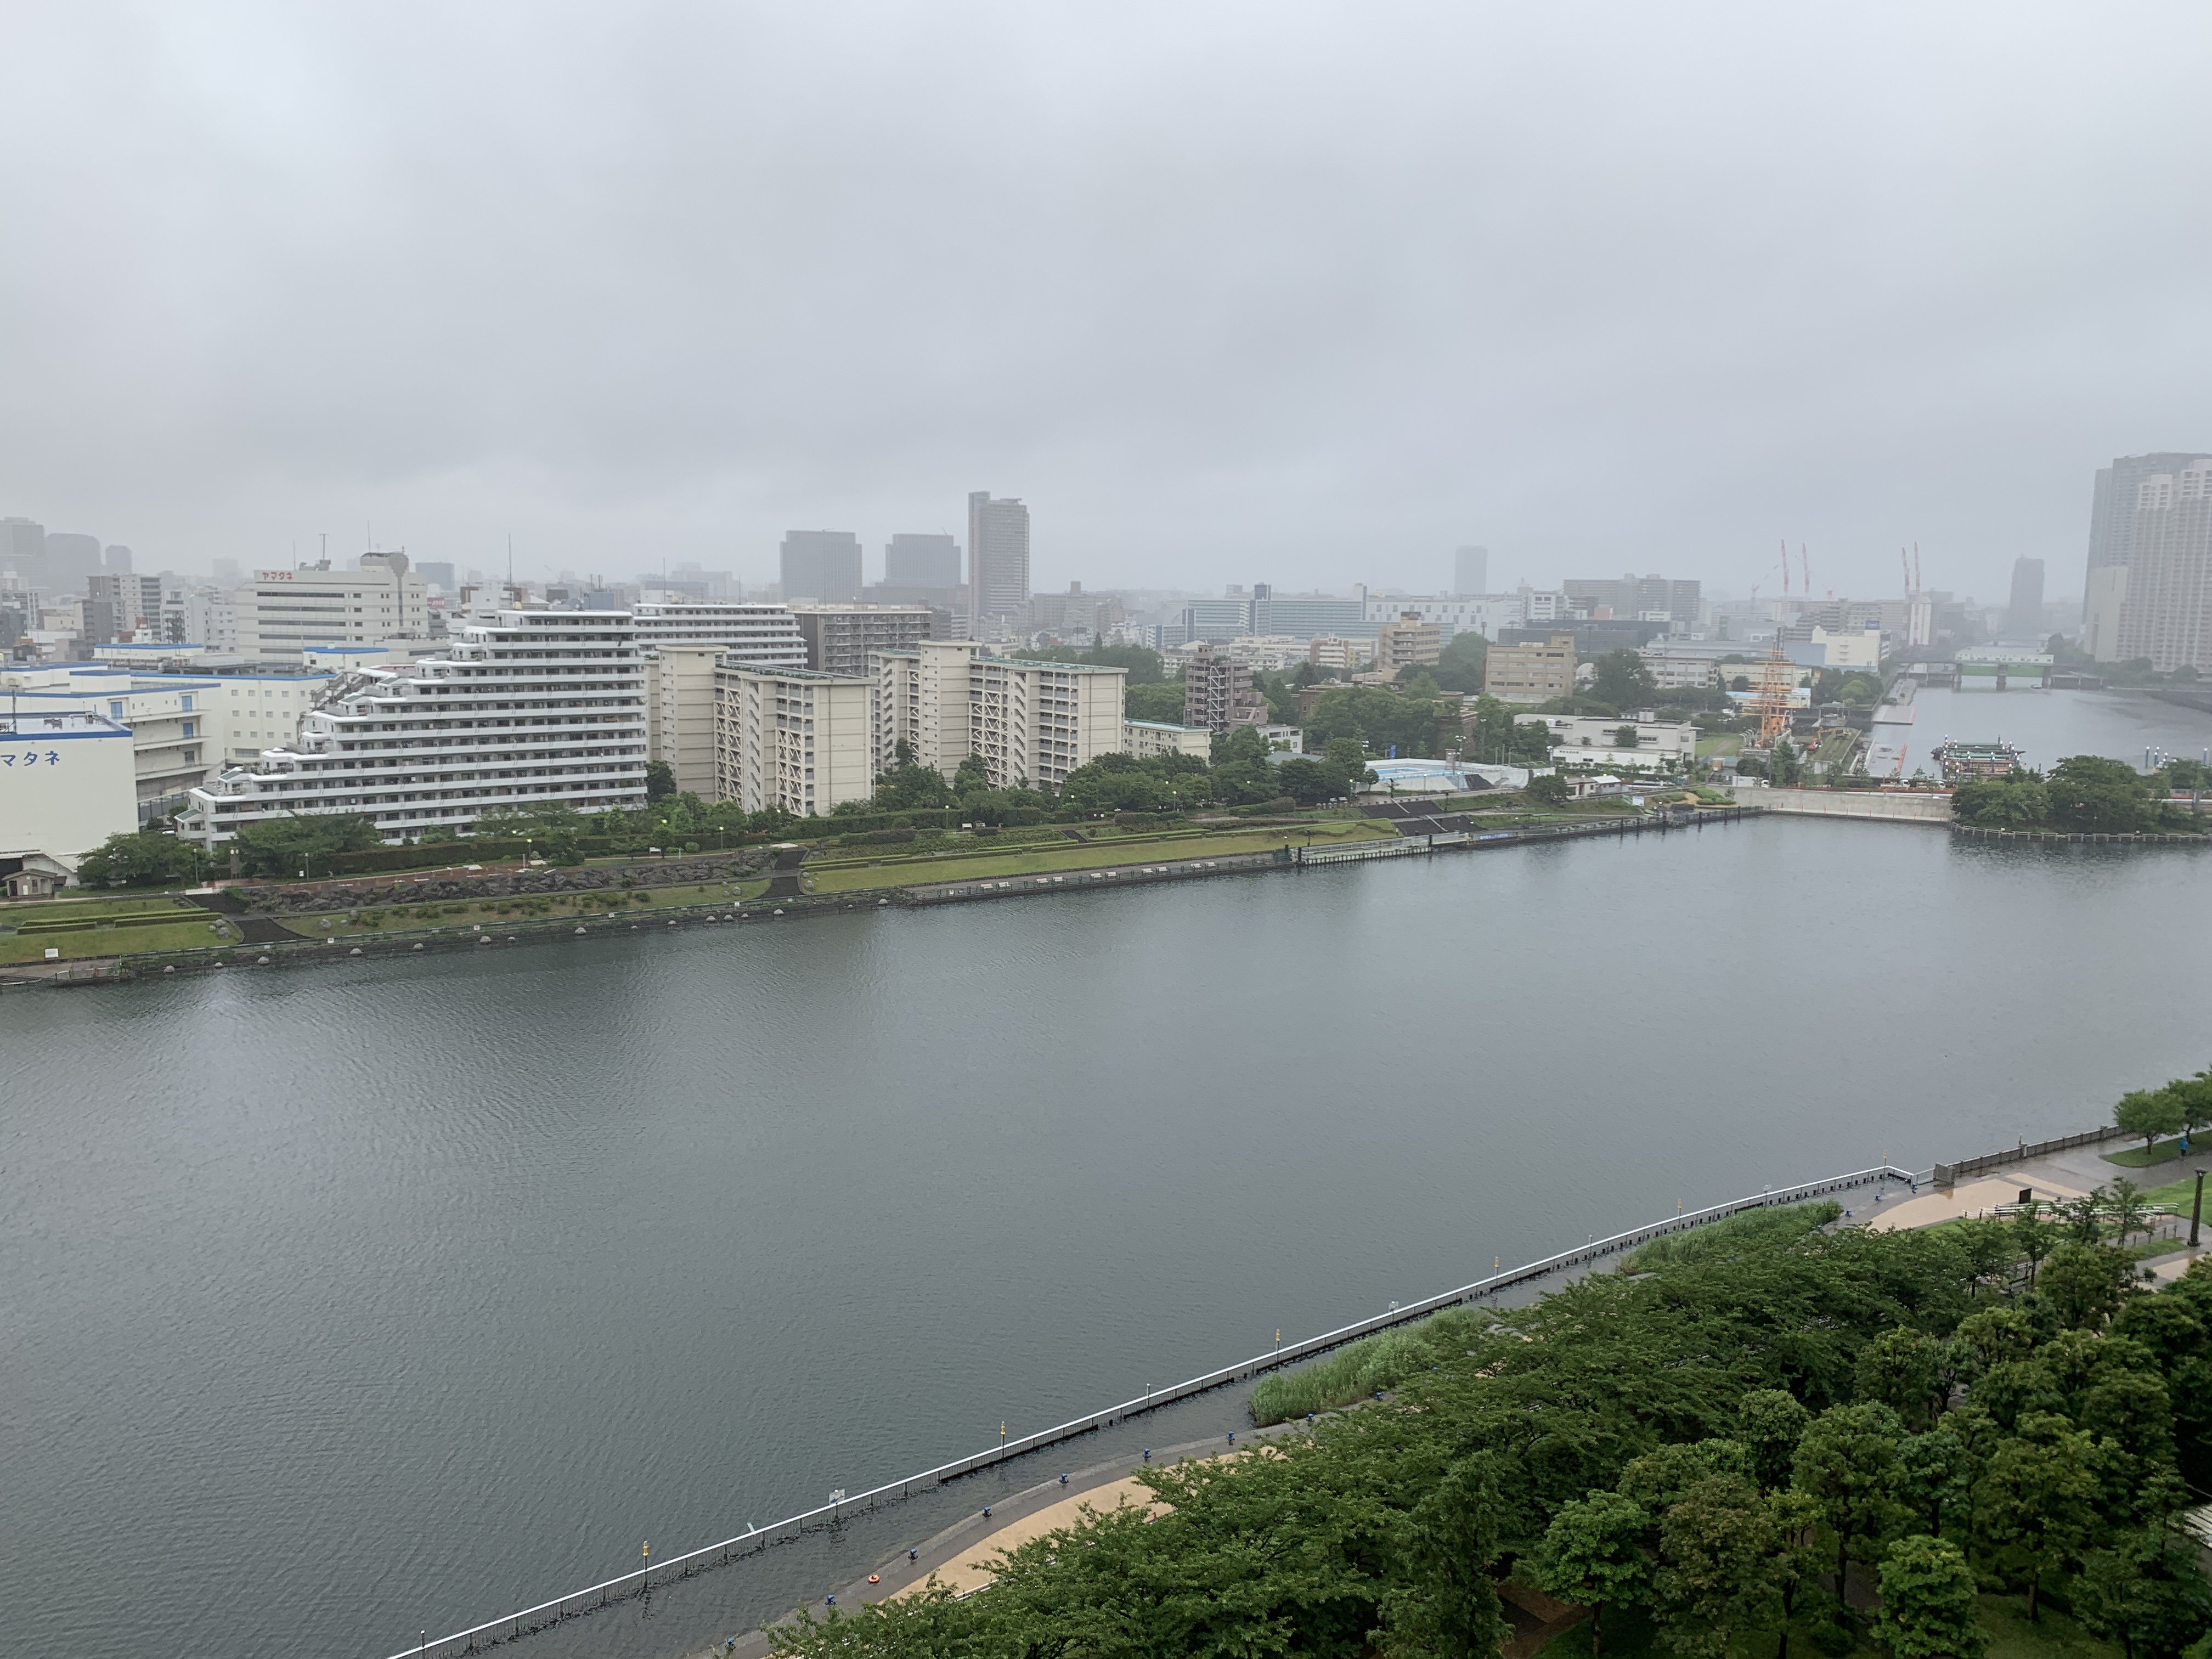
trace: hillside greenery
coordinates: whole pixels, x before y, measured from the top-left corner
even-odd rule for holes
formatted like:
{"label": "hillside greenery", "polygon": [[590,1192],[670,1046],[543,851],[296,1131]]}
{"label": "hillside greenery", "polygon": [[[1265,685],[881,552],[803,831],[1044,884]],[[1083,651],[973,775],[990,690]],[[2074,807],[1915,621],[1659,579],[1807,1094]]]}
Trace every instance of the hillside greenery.
{"label": "hillside greenery", "polygon": [[[804,1613],[774,1631],[782,1656],[1316,1656],[1317,1659],[1431,1659],[1497,1652],[1508,1634],[1496,1586],[1505,1573],[1597,1613],[1591,1648],[1620,1623],[1650,1626],[1678,1655],[1775,1654],[1791,1628],[1838,1655],[1877,1641],[1895,1655],[1981,1655],[1993,1604],[2039,1627],[2054,1597],[2087,1630],[2141,1659],[2181,1654],[2212,1626],[2212,1596],[2175,1518],[2212,1475],[2212,1265],[2153,1293],[2137,1278],[2133,1255],[2096,1236],[2032,1241],[2040,1263],[2027,1286],[2021,1223],[1974,1220],[1918,1232],[1807,1231],[1784,1241],[1741,1237],[1730,1254],[1674,1250],[1649,1273],[1589,1276],[1525,1308],[1366,1352],[1397,1376],[1389,1392],[1241,1455],[1144,1471],[1140,1480],[1169,1510],[1103,1514],[1002,1553],[991,1588],[962,1600],[936,1587],[854,1612]],[[1838,1566],[1881,1594],[1876,1609],[1847,1604],[1836,1595]]]}

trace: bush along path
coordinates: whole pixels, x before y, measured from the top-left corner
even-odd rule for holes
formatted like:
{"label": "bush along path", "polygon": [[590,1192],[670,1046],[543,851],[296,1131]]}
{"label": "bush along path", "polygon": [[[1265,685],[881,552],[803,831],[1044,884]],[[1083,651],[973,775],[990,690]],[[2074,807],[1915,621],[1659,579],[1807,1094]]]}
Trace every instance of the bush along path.
{"label": "bush along path", "polygon": [[1640,1273],[1586,1278],[1520,1311],[1416,1327],[1419,1348],[1388,1357],[1395,1387],[1243,1456],[1140,1473],[1165,1510],[1101,1516],[1002,1553],[990,1588],[962,1599],[939,1586],[858,1611],[812,1609],[774,1632],[784,1655],[1311,1655],[1331,1659],[1425,1659],[1500,1652],[1511,1638],[1498,1585],[1524,1585],[1589,1611],[1556,1653],[1787,1654],[1791,1632],[1825,1653],[1978,1656],[2063,1650],[2035,1633],[2069,1634],[2071,1652],[2178,1656],[2212,1629],[2212,1597],[2178,1516],[2212,1480],[2212,1265],[2148,1291],[2130,1253],[2094,1236],[2051,1246],[2033,1218],[1885,1233],[1773,1231],[1719,1251],[1657,1255]]}

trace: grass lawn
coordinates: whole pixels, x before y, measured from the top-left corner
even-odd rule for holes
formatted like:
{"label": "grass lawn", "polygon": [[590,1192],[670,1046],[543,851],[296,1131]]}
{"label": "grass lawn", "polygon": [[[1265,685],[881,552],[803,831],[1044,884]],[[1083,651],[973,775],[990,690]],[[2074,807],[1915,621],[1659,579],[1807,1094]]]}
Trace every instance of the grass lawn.
{"label": "grass lawn", "polygon": [[1745,738],[1741,733],[1723,733],[1698,738],[1696,748],[1696,757],[1700,759],[1718,756],[1740,754]]}
{"label": "grass lawn", "polygon": [[812,877],[810,890],[822,894],[950,880],[984,879],[1103,867],[1119,868],[1264,852],[1288,844],[1304,845],[1310,828],[1315,846],[1340,845],[1354,840],[1387,838],[1394,832],[1373,821],[1320,822],[1295,830],[1275,829],[1147,842],[1126,839],[1107,843],[1037,843],[999,858],[909,859],[889,861],[885,865],[827,869]]}
{"label": "grass lawn", "polygon": [[161,894],[23,902],[0,907],[0,963],[43,962],[48,949],[56,950],[58,961],[108,957],[138,951],[190,948],[235,940],[237,933],[205,911]]}
{"label": "grass lawn", "polygon": [[106,957],[145,951],[185,950],[234,942],[240,937],[234,926],[221,923],[204,911],[193,909],[173,923],[124,927],[96,927],[87,930],[46,934],[0,933],[0,963],[34,963],[44,960],[46,950],[58,950],[59,961]]}
{"label": "grass lawn", "polygon": [[[2158,1143],[2148,1148],[2138,1146],[2100,1155],[2105,1161],[2126,1168],[2137,1169],[2176,1161],[2185,1156],[2179,1139]],[[2212,1153],[2212,1148],[2200,1144],[2193,1149],[2198,1157]]]}

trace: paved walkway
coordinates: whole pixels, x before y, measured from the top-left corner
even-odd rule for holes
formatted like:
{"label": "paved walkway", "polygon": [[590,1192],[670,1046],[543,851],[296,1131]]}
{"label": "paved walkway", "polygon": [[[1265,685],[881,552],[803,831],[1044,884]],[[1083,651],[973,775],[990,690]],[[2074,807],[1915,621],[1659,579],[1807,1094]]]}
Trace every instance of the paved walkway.
{"label": "paved walkway", "polygon": [[[1067,1474],[1064,1486],[1060,1475],[957,1521],[915,1548],[913,1560],[899,1556],[878,1566],[874,1573],[835,1589],[836,1604],[842,1608],[882,1601],[923,1587],[932,1576],[963,1595],[988,1584],[992,1576],[986,1564],[998,1553],[1079,1521],[1083,1505],[1103,1510],[1147,1501],[1128,1459],[1121,1458]],[[732,1659],[761,1659],[771,1648],[766,1632],[755,1630],[701,1650],[702,1655],[731,1656]],[[1231,1451],[1224,1439],[1212,1439],[1153,1450],[1151,1464],[1162,1466]],[[1238,1431],[1237,1446],[1299,1430],[1285,1424],[1264,1431]],[[817,1618],[824,1614],[829,1597],[808,1604]]]}

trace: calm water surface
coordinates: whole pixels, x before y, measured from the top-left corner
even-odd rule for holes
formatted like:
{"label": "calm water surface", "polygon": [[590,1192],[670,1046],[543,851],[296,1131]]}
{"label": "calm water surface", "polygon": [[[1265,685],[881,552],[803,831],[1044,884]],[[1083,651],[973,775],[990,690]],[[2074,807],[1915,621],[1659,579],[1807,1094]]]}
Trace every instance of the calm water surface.
{"label": "calm water surface", "polygon": [[[626,1569],[647,1536],[662,1556],[979,1447],[1006,1421],[1017,1434],[1310,1332],[1671,1209],[1879,1160],[1928,1163],[2095,1121],[2118,1090],[2207,1064],[2212,853],[1969,847],[1919,828],[1796,821],[1163,889],[382,963],[6,999],[0,1133],[0,1650],[371,1656]],[[2212,721],[2161,707],[2040,693],[2059,752],[2202,747]],[[665,1651],[674,1632],[612,1624],[592,1638],[600,1654]]]}

